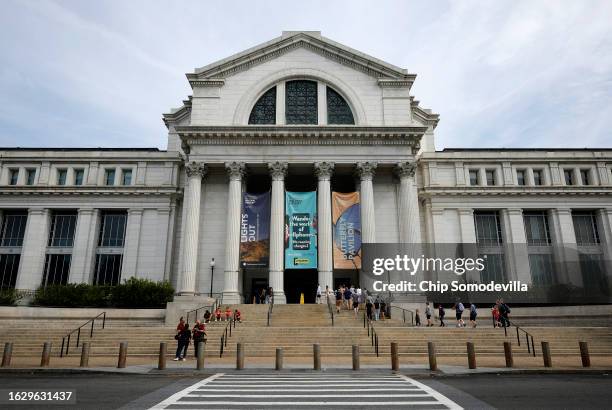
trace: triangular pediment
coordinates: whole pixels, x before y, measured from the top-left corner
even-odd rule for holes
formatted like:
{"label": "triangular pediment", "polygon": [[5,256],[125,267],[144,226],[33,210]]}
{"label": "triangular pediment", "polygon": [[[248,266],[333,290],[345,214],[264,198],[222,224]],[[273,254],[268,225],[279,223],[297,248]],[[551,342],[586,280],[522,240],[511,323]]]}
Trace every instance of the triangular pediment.
{"label": "triangular pediment", "polygon": [[294,32],[285,32],[279,37],[203,67],[195,69],[194,73],[188,73],[187,77],[192,85],[202,82],[219,81],[236,73],[246,70],[255,65],[260,64],[297,48],[303,47],[341,64],[348,66],[384,81],[401,82],[410,87],[416,78],[416,74],[410,74],[406,70],[383,61],[324,37],[319,32],[305,31],[298,31]]}

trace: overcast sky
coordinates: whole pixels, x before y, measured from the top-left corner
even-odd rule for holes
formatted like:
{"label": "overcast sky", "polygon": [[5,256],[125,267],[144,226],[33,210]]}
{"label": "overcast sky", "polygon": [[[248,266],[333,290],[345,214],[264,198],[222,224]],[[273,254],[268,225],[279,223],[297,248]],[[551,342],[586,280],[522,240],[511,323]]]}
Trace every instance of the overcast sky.
{"label": "overcast sky", "polygon": [[452,147],[612,147],[612,1],[428,1],[220,1],[74,1],[0,0],[0,146],[125,147],[166,147],[166,130],[160,115],[179,105],[191,92],[184,73],[280,35],[282,30],[321,30],[322,35],[418,74],[412,93],[424,106],[442,115],[436,133],[437,148]]}

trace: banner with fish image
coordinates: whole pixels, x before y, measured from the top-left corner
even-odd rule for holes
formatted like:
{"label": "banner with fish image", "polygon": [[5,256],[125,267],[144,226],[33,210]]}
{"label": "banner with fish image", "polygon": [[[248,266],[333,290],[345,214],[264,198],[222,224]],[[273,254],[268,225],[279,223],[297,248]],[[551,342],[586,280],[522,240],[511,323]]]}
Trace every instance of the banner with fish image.
{"label": "banner with fish image", "polygon": [[346,193],[332,192],[333,256],[334,269],[361,269],[361,230],[360,207],[360,196],[359,192]]}

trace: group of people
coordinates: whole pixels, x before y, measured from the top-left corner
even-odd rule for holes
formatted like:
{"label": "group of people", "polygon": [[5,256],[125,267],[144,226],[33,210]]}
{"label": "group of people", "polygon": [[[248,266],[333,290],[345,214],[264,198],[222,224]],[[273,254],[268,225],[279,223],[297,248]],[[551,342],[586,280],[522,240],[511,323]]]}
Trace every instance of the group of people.
{"label": "group of people", "polygon": [[[352,285],[348,286],[342,285],[336,291],[331,291],[326,285],[325,295],[327,299],[335,298],[335,302],[337,313],[340,313],[341,309],[353,310],[356,319],[358,316],[360,309],[365,309],[368,320],[384,320],[387,315],[387,303],[378,296],[375,297],[369,294],[367,289],[356,288]],[[320,294],[321,290],[319,285],[317,292],[317,302],[320,298]]]}
{"label": "group of people", "polygon": [[508,305],[504,301],[503,299],[497,299],[495,305],[491,309],[495,327],[509,327],[510,325],[509,315],[511,311]]}
{"label": "group of people", "polygon": [[238,322],[242,322],[242,318],[240,310],[236,308],[233,312],[228,305],[223,313],[219,306],[212,313],[208,310],[206,310],[203,317],[203,321],[196,320],[195,325],[191,329],[189,324],[184,320],[184,317],[180,317],[179,322],[176,329],[176,333],[174,337],[177,342],[177,348],[174,361],[185,361],[189,345],[193,340],[194,347],[201,342],[206,343],[206,324],[212,321],[230,321],[233,319]]}
{"label": "group of people", "polygon": [[[472,303],[468,304],[467,308],[462,302],[458,300],[451,308],[455,311],[456,327],[466,327],[467,325],[463,318],[464,313],[466,309],[469,308],[469,325],[474,328],[477,326],[477,320],[478,312],[476,304]],[[510,323],[509,316],[510,312],[510,308],[502,299],[498,299],[495,304],[491,309],[495,324],[495,327],[509,327]],[[432,319],[433,315],[433,309],[429,302],[427,302],[425,307],[426,327],[435,326]],[[444,306],[440,303],[438,306],[438,318],[440,322],[439,326],[444,327],[447,325],[444,321],[446,313]],[[415,322],[416,326],[422,326],[419,309],[417,309],[415,313]]]}
{"label": "group of people", "polygon": [[273,302],[273,295],[274,295],[272,287],[265,287],[254,291],[254,294],[252,299],[252,303],[255,304],[269,304]]}

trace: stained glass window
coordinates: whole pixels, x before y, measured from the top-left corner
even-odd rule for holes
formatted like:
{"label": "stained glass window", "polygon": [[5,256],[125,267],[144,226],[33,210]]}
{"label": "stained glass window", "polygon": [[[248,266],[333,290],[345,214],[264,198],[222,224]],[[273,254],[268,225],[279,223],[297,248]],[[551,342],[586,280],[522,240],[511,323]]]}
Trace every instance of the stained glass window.
{"label": "stained glass window", "polygon": [[317,82],[304,80],[296,80],[286,82],[286,124],[318,124],[317,86]]}
{"label": "stained glass window", "polygon": [[249,124],[276,124],[276,87],[273,87],[263,94],[255,104],[250,114],[249,120]]}
{"label": "stained glass window", "polygon": [[328,124],[354,124],[354,118],[351,109],[343,97],[331,88],[327,86],[327,102]]}

